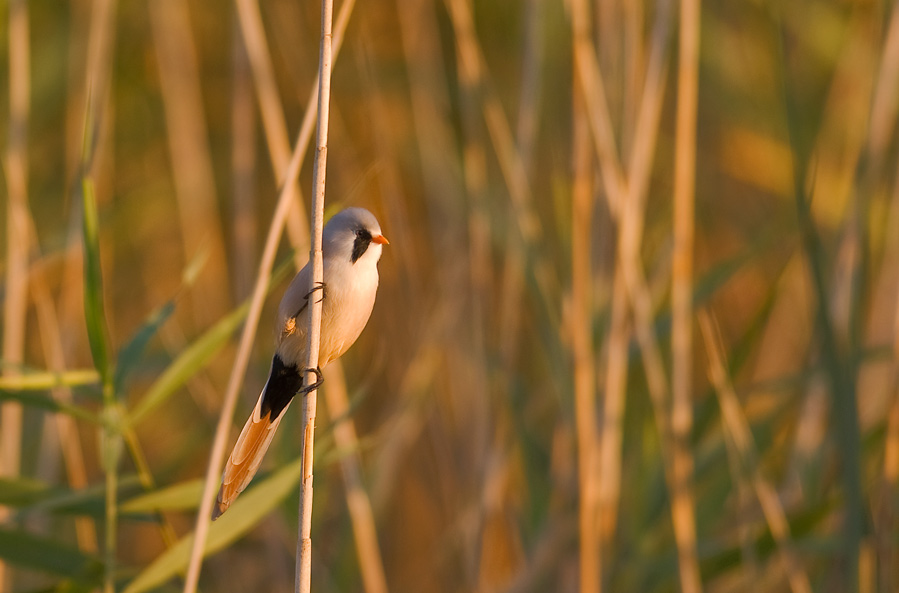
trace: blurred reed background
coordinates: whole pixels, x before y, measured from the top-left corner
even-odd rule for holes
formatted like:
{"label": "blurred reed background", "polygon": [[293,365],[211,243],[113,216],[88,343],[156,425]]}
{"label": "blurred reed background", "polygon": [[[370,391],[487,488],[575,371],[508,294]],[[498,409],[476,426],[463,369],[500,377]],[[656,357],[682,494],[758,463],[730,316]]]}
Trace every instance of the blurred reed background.
{"label": "blurred reed background", "polygon": [[[313,589],[320,592],[875,591],[899,591],[899,208],[896,117],[899,104],[899,2],[831,0],[615,1],[346,0],[336,7],[328,187],[328,212],[353,204],[375,211],[388,238],[375,313],[357,345],[327,373],[319,410],[313,530]],[[50,3],[7,0],[1,18],[3,155],[2,366],[0,389],[0,591],[180,591],[212,437],[267,238],[282,231],[270,225],[292,152],[306,147],[318,57],[320,7],[316,2],[238,0],[229,3],[91,0]],[[293,583],[301,436],[294,406],[252,487],[212,529],[201,591],[282,591]],[[289,276],[306,261],[311,158],[306,157],[297,182],[286,181],[292,201],[234,421],[233,439],[266,378],[273,344],[271,321]]]}

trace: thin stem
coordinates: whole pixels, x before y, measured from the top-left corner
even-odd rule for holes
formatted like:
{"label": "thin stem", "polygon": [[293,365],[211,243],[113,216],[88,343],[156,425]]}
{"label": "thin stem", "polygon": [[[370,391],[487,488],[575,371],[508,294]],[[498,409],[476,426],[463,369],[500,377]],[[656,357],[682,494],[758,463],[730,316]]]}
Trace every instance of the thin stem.
{"label": "thin stem", "polygon": [[[310,289],[323,283],[322,235],[324,223],[324,211],[331,73],[332,63],[332,30],[333,0],[322,0],[322,8],[318,95],[317,146],[313,170],[312,241],[310,255],[312,274]],[[309,593],[311,586],[311,529],[313,494],[313,453],[317,390],[312,390],[304,394],[303,400],[304,418],[303,429],[304,439],[302,480],[299,505],[300,513],[299,538],[297,546],[295,592],[300,593]],[[322,307],[322,300],[311,299],[309,308],[308,337],[306,369],[318,368]],[[310,370],[305,377],[305,382],[308,386],[315,381],[315,375]]]}
{"label": "thin stem", "polygon": [[[822,243],[812,215],[810,197],[805,187],[809,156],[809,152],[799,136],[798,123],[798,107],[788,85],[788,79],[784,71],[780,82],[786,112],[788,132],[793,153],[793,192],[796,205],[798,229],[809,268],[816,300],[815,323],[833,402],[833,415],[841,459],[840,467],[843,493],[845,497],[841,544],[842,548],[842,564],[839,571],[840,590],[849,592],[858,590],[859,553],[862,545],[862,495],[860,430],[855,385],[856,364],[853,358],[852,343],[841,345],[837,332],[829,315],[831,299],[828,294]],[[781,58],[783,59],[783,39],[781,38]],[[786,35],[782,28],[779,35]]]}
{"label": "thin stem", "polygon": [[583,94],[575,92],[573,131],[574,182],[572,199],[571,284],[571,313],[570,324],[577,442],[579,495],[578,500],[579,532],[580,542],[579,557],[580,590],[584,593],[602,591],[602,553],[598,523],[598,495],[601,490],[598,467],[600,449],[596,420],[597,416],[594,343],[592,338],[593,310],[591,287],[592,273],[590,251],[593,204],[593,192],[590,139],[583,124],[585,113]]}
{"label": "thin stem", "polygon": [[358,560],[365,593],[384,593],[388,591],[380,547],[378,543],[376,527],[369,496],[364,486],[359,454],[358,456],[359,443],[350,408],[344,375],[340,361],[334,361],[324,372],[328,387],[325,391],[328,412],[333,427],[336,449],[347,452],[339,459],[345,484],[347,505],[350,513]]}
{"label": "thin stem", "polygon": [[[25,327],[27,304],[28,231],[27,216],[28,172],[27,135],[31,89],[30,82],[30,50],[28,5],[24,0],[14,0],[9,3],[9,72],[10,114],[8,144],[4,160],[4,166],[8,193],[5,301],[3,313],[4,332],[1,357],[8,364],[4,367],[3,376],[15,376],[24,359]],[[20,471],[20,462],[23,412],[22,405],[17,402],[5,402],[0,409],[0,477],[17,477]],[[5,590],[9,576],[4,562],[0,561],[0,590]],[[0,523],[4,522],[9,513],[7,507],[0,507]]]}
{"label": "thin stem", "polygon": [[699,0],[680,0],[680,23],[677,103],[675,139],[674,220],[674,241],[672,277],[672,395],[671,426],[674,443],[673,458],[674,486],[672,508],[678,552],[681,586],[683,593],[695,593],[701,591],[702,587],[696,548],[696,528],[691,486],[693,470],[693,462],[689,447],[692,424],[692,321],[695,184],[700,4]]}
{"label": "thin stem", "polygon": [[[267,236],[252,297],[249,311],[225,394],[204,483],[204,489],[195,529],[195,536],[183,592],[192,593],[196,591],[209,527],[212,508],[226,450],[228,436],[239,390],[247,367],[279,242],[294,194],[291,186],[295,184],[311,136],[312,124],[319,105],[315,102],[309,102],[299,134],[279,192],[277,204]],[[347,0],[341,7],[333,39],[333,57],[336,58],[354,4],[354,0]]]}
{"label": "thin stem", "polygon": [[733,443],[739,458],[741,475],[747,475],[756,494],[771,532],[777,544],[779,554],[788,577],[790,587],[794,593],[811,593],[811,585],[793,545],[788,520],[776,490],[763,476],[758,465],[758,456],[749,425],[730,380],[725,364],[724,350],[710,314],[706,310],[699,313],[700,328],[709,362],[709,375],[717,394],[726,431]]}
{"label": "thin stem", "polygon": [[185,261],[190,261],[204,250],[209,258],[190,293],[195,325],[202,328],[225,314],[229,308],[226,296],[228,284],[225,245],[217,199],[213,167],[200,82],[200,75],[187,4],[173,0],[159,0],[148,4],[153,42],[158,61],[169,151],[184,250]]}

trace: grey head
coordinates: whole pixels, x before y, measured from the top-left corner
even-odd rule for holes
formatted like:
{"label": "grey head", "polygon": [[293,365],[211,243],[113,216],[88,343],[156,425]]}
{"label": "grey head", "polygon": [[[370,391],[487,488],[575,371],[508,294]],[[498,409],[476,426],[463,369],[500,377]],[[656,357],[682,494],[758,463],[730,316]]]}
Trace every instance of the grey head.
{"label": "grey head", "polygon": [[374,215],[364,208],[348,208],[333,216],[326,225],[323,231],[323,256],[331,258],[345,259],[354,265],[367,254],[366,260],[373,257],[376,264],[380,257],[382,246],[390,243],[381,233],[380,225]]}

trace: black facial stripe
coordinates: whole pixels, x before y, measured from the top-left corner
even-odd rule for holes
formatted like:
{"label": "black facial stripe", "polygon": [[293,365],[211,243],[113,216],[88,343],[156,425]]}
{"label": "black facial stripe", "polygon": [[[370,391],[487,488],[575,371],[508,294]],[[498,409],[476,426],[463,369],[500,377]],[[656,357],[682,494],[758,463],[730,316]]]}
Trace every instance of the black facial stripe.
{"label": "black facial stripe", "polygon": [[269,381],[266,386],[263,398],[261,412],[263,417],[270,412],[269,421],[273,423],[287,406],[296,394],[303,386],[303,377],[297,365],[285,365],[279,355],[275,354],[273,358]]}
{"label": "black facial stripe", "polygon": [[360,228],[356,232],[351,258],[351,262],[354,263],[365,253],[371,243],[372,237],[371,233],[364,228]]}

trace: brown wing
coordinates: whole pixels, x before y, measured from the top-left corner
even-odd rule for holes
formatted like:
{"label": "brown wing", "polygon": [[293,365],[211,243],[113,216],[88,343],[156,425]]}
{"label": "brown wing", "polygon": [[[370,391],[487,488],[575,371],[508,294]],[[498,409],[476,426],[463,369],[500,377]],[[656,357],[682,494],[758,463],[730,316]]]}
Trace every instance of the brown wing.
{"label": "brown wing", "polygon": [[269,421],[269,412],[261,415],[262,405],[265,389],[243,429],[226,464],[223,474],[222,483],[217,498],[217,502],[213,510],[212,519],[216,519],[223,514],[237,497],[246,487],[254,476],[268,448],[283,415],[279,415],[274,421]]}

